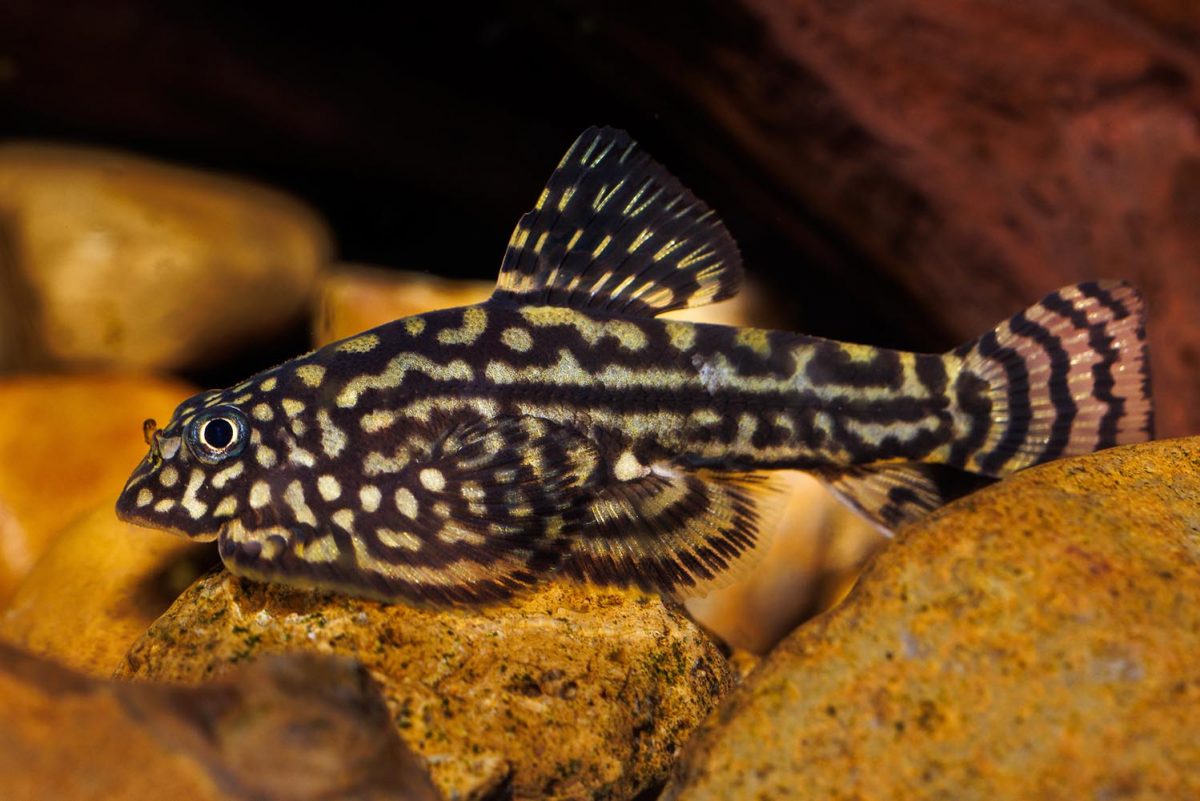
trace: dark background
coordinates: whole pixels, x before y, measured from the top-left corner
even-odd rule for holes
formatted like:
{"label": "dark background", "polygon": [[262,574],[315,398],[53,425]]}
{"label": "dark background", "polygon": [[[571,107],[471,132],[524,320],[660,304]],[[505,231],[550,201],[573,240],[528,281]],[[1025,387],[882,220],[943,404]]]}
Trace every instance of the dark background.
{"label": "dark background", "polygon": [[[365,8],[353,4],[165,3],[131,0],[95,3],[9,0],[0,5],[0,136],[109,146],[258,179],[295,194],[317,208],[332,225],[340,258],[458,277],[492,278],[515,220],[529,208],[559,157],[583,128],[596,123],[623,127],[721,214],[742,248],[748,271],[776,290],[781,323],[816,334],[908,347],[944,347],[954,343],[934,322],[915,323],[904,314],[906,292],[876,275],[849,241],[789,199],[772,196],[771,180],[682,93],[662,92],[663,77],[631,82],[625,53],[614,43],[611,8],[604,18],[589,15],[583,3],[404,4],[414,10]],[[760,33],[717,3],[665,4],[645,22],[650,38],[659,27],[676,42],[720,30],[733,47],[754,43]],[[787,226],[774,225],[781,207],[789,218]],[[687,84],[687,74],[667,77]]]}

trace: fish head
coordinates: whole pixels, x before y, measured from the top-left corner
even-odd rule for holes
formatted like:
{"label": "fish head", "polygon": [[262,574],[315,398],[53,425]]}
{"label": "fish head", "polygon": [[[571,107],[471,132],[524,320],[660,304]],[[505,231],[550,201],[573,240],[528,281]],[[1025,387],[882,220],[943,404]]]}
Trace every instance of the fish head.
{"label": "fish head", "polygon": [[167,424],[159,428],[153,420],[146,420],[143,430],[149,449],[128,480],[117,501],[116,514],[122,520],[204,541],[215,539],[223,519],[232,515],[231,504],[236,506],[236,493],[245,482],[248,465],[242,460],[251,441],[260,442],[263,434],[255,426],[256,421],[246,411],[254,403],[231,390],[209,390],[186,400],[177,407]]}

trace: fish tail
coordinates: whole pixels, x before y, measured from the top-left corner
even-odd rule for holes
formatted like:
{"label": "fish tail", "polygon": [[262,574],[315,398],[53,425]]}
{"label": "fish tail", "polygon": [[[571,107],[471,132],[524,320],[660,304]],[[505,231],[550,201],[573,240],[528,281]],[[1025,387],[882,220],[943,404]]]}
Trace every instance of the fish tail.
{"label": "fish tail", "polygon": [[956,435],[947,463],[991,477],[1061,457],[1082,454],[1121,444],[1144,441],[1153,438],[1153,415],[1143,299],[1133,287],[1121,281],[1095,281],[1064,287],[949,355],[960,367],[952,389]]}

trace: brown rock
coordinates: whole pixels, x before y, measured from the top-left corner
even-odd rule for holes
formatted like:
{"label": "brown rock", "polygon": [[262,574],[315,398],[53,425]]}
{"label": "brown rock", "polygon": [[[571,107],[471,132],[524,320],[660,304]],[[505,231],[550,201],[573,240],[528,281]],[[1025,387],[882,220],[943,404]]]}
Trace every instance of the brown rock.
{"label": "brown rock", "polygon": [[15,357],[0,368],[44,364],[178,369],[204,363],[238,343],[274,335],[304,314],[318,269],[326,262],[329,247],[324,226],[311,211],[284,195],[249,183],[112,152],[27,144],[0,145],[0,210],[10,259],[0,261],[0,343],[17,340],[19,347],[0,345],[0,354]]}
{"label": "brown rock", "polygon": [[[1155,321],[1150,330],[1161,432],[1175,436],[1200,431],[1200,326],[1200,128],[1200,51],[1173,38],[1196,40],[1196,4],[1174,0],[1046,0],[1037,3],[892,0],[864,3],[819,0],[744,0],[706,5],[702,14],[679,2],[645,7],[613,2],[591,10],[588,25],[580,25],[569,1],[537,6],[547,37],[559,43],[565,57],[675,124],[680,153],[670,163],[698,160],[713,172],[708,180],[729,196],[705,198],[717,208],[731,208],[734,234],[762,219],[811,255],[803,266],[860,298],[863,308],[907,322],[911,337],[944,347],[971,339],[1058,286],[1096,278],[1128,278],[1147,293]],[[830,298],[795,293],[806,315],[820,317]],[[781,269],[777,285],[789,288],[798,282]],[[847,317],[848,307],[834,303],[834,314]],[[1162,29],[1147,25],[1138,15],[1150,16]],[[1116,4],[1136,13],[1113,13]]]}
{"label": "brown rock", "polygon": [[63,528],[98,505],[113,504],[130,472],[147,451],[140,429],[145,418],[167,419],[177,403],[195,391],[183,382],[129,374],[87,374],[83,375],[29,376],[0,379],[0,609],[51,541]]}
{"label": "brown rock", "polygon": [[864,574],[846,602],[786,639],[701,731],[666,797],[672,799],[803,799],[1188,798],[1200,795],[1200,749],[1192,725],[1200,710],[1200,438],[1131,446],[1033,468],[959,501],[901,533]]}
{"label": "brown rock", "polygon": [[517,799],[629,798],[664,776],[678,748],[733,681],[731,668],[707,637],[678,612],[645,595],[552,582],[514,603],[474,610],[423,610],[245,582],[224,573],[200,580],[132,647],[119,676],[192,682],[226,673],[237,663],[262,654],[302,648],[357,656],[380,682],[401,737],[429,762],[435,782],[448,797],[480,799],[508,782]]}
{"label": "brown rock", "polygon": [[148,801],[164,798],[323,801],[335,799],[433,801],[438,798],[421,766],[390,728],[382,699],[366,672],[350,661],[307,655],[272,659],[236,670],[226,681],[194,688],[98,682],[36,659],[0,642],[0,766],[6,801],[109,799]]}
{"label": "brown rock", "polygon": [[118,521],[108,501],[57,535],[15,592],[6,609],[0,612],[0,636],[36,655],[50,657],[61,664],[92,676],[108,678],[119,664],[130,646],[201,572],[217,562],[215,546]]}

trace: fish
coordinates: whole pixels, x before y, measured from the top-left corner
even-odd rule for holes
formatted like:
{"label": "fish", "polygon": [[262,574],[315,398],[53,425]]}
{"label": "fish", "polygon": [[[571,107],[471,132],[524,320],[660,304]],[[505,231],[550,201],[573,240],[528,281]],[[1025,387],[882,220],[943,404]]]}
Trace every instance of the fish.
{"label": "fish", "polygon": [[601,585],[636,586],[672,597],[704,595],[761,557],[778,503],[773,471],[796,468],[819,477],[840,498],[888,532],[915,521],[968,492],[1028,466],[1153,437],[1153,414],[1143,301],[1132,285],[1110,279],[1061,288],[972,341],[943,354],[913,353],[780,331],[660,319],[663,312],[717,302],[735,296],[744,277],[739,249],[719,217],[621,130],[589,127],[571,146],[508,241],[494,292],[486,302],[398,319],[267,369],[229,388],[205,391],[181,403],[163,428],[146,421],[147,454],[133,472],[115,505],[120,519],[217,544],[220,558],[232,573],[251,579],[415,604],[482,604],[510,598],[554,574]]}

